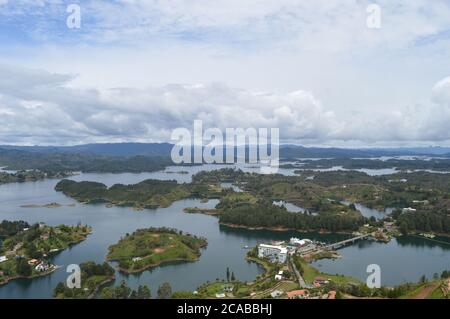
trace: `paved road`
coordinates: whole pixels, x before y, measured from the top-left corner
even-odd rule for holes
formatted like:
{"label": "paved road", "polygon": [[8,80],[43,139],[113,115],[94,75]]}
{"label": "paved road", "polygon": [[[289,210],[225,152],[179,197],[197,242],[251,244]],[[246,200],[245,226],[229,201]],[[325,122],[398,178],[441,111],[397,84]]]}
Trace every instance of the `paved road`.
{"label": "paved road", "polygon": [[292,269],[293,269],[296,276],[298,280],[299,286],[302,288],[312,288],[309,285],[308,286],[298,270],[295,264],[293,263],[292,258],[289,258]]}

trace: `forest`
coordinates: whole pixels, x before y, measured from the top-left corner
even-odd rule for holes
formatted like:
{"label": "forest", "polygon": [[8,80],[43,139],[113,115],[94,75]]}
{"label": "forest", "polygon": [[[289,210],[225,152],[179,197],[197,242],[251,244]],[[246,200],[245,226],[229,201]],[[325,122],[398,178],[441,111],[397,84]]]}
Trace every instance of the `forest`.
{"label": "forest", "polygon": [[218,216],[220,223],[227,225],[245,226],[251,228],[263,228],[272,229],[276,228],[300,230],[305,231],[310,231],[348,232],[357,231],[359,227],[366,223],[367,219],[361,216],[350,215],[322,214],[316,216],[307,214],[289,212],[283,207],[276,206],[266,202],[261,202],[255,205],[244,205],[226,210]]}

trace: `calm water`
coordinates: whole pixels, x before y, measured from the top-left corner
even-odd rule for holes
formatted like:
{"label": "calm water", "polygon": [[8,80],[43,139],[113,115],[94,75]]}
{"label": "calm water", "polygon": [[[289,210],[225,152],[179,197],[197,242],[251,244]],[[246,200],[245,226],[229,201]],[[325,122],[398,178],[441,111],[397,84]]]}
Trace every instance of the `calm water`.
{"label": "calm water", "polygon": [[[358,203],[354,203],[356,209],[360,211],[363,216],[368,218],[373,217],[377,219],[381,219],[392,213],[394,210],[394,208],[389,207],[382,211],[372,208],[370,208],[364,205]],[[345,201],[341,201],[342,204],[346,205],[350,205],[351,203],[352,202]]]}
{"label": "calm water", "polygon": [[301,207],[291,203],[281,200],[277,201],[273,201],[273,204],[279,206],[283,206],[288,210],[286,211],[297,213],[305,213],[305,208]]}
{"label": "calm water", "polygon": [[445,269],[450,269],[450,239],[440,238],[448,244],[439,243],[414,236],[403,236],[392,240],[388,243],[383,243],[371,241],[360,241],[359,243],[343,248],[338,251],[342,256],[342,258],[334,260],[325,259],[314,262],[313,265],[323,272],[334,274],[338,273],[355,277],[364,280],[367,278],[366,267],[371,264],[378,264],[381,268],[381,281],[382,285],[395,285],[407,282],[418,281],[421,275],[425,275],[430,280],[435,272],[439,274]]}
{"label": "calm water", "polygon": [[303,207],[287,202],[283,200],[279,200],[277,201],[273,201],[273,204],[279,206],[284,206],[287,210],[287,211],[295,213],[304,213],[312,215],[318,215],[318,214],[310,210],[308,210]]}
{"label": "calm water", "polygon": [[[47,180],[38,182],[18,183],[0,185],[0,220],[25,220],[31,223],[43,221],[50,225],[83,223],[93,226],[94,233],[85,241],[55,256],[52,262],[63,267],[52,274],[48,276],[32,280],[18,280],[0,287],[0,298],[51,298],[53,290],[57,283],[66,280],[65,266],[90,260],[104,262],[108,246],[116,242],[126,233],[130,233],[139,228],[167,226],[206,237],[209,243],[198,262],[167,265],[146,271],[138,275],[117,275],[116,284],[122,280],[126,280],[130,286],[135,287],[140,284],[150,285],[154,296],[159,285],[167,280],[175,290],[194,290],[202,283],[220,278],[225,278],[227,266],[231,269],[239,280],[252,280],[263,271],[256,264],[246,262],[244,257],[247,251],[242,246],[254,246],[258,243],[273,240],[286,240],[293,236],[331,242],[343,239],[344,235],[323,235],[315,233],[304,234],[293,232],[250,231],[219,226],[215,217],[198,214],[186,214],[182,212],[183,208],[192,206],[212,208],[218,203],[215,199],[203,204],[198,200],[188,199],[176,202],[171,207],[152,210],[134,211],[130,208],[113,207],[108,209],[103,205],[83,205],[53,190],[58,180]],[[404,280],[416,281],[423,274],[430,275],[450,267],[450,247],[431,243],[419,246],[415,243],[426,240],[402,238],[387,245],[383,244],[367,243],[368,247],[353,246],[340,250],[345,257],[335,262],[321,261],[322,269],[332,273],[339,272],[365,278],[365,268],[370,255],[374,252],[379,264],[396,271],[400,266],[409,267],[409,271],[399,271],[398,276],[392,275],[392,280],[385,283],[398,283]],[[193,174],[203,169],[219,169],[218,165],[199,167],[171,167],[162,172],[135,174],[82,174],[72,177],[75,180],[86,180],[97,181],[110,185],[117,183],[131,184],[150,178],[167,179],[174,179],[180,182],[189,182]],[[76,207],[42,208],[22,208],[21,205],[32,204],[45,204],[55,202],[65,205],[76,203]],[[187,170],[188,174],[174,173]],[[258,168],[245,168],[250,171]]]}
{"label": "calm water", "polygon": [[310,168],[306,169],[302,168],[297,168],[298,171],[314,171],[321,172],[342,171],[356,171],[365,173],[370,176],[379,176],[393,174],[400,172],[395,169],[396,168],[373,169],[368,169],[364,168],[358,169],[346,169],[342,166],[332,166],[334,167],[326,168]]}

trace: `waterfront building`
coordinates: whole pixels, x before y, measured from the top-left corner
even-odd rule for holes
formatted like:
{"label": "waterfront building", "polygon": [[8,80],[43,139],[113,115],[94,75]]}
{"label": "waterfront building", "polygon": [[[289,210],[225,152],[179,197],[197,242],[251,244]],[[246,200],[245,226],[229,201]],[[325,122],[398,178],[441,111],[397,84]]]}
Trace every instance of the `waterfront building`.
{"label": "waterfront building", "polygon": [[284,263],[286,262],[287,254],[287,248],[280,246],[270,245],[264,244],[260,244],[258,247],[258,257],[261,258],[269,258],[271,262],[275,262]]}
{"label": "waterfront building", "polygon": [[295,237],[291,237],[293,238],[290,238],[290,244],[294,246],[299,246],[301,247],[311,243],[312,241],[308,239],[300,239]]}

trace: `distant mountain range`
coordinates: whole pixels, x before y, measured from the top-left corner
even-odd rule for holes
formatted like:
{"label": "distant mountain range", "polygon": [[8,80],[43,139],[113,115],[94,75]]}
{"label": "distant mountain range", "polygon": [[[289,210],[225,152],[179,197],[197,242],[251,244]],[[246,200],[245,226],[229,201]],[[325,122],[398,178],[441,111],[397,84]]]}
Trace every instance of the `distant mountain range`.
{"label": "distant mountain range", "polygon": [[[169,143],[106,143],[102,144],[88,144],[72,146],[26,146],[0,145],[0,150],[9,151],[19,151],[39,153],[70,153],[87,154],[101,156],[117,156],[121,157],[142,156],[169,156],[173,145]],[[353,157],[403,156],[425,155],[436,156],[450,156],[450,148],[446,147],[420,147],[356,149],[337,148],[305,147],[297,145],[286,145],[280,145],[280,157],[285,158],[302,158]]]}
{"label": "distant mountain range", "polygon": [[13,150],[44,153],[81,153],[93,155],[112,156],[169,156],[173,145],[168,143],[106,143],[102,144],[87,144],[72,146],[24,146],[4,145],[0,145],[0,149],[9,150]]}

